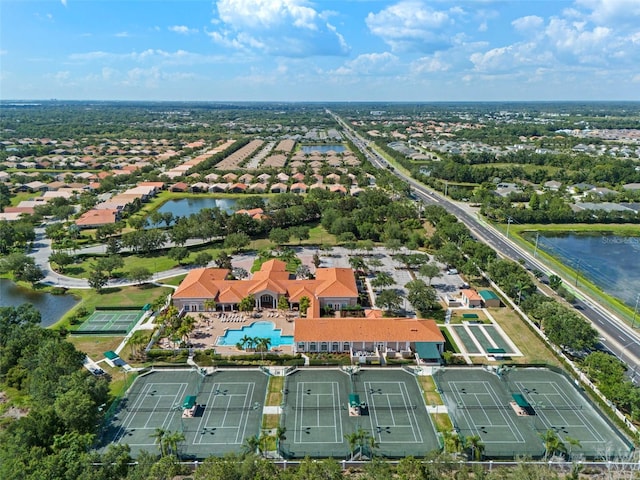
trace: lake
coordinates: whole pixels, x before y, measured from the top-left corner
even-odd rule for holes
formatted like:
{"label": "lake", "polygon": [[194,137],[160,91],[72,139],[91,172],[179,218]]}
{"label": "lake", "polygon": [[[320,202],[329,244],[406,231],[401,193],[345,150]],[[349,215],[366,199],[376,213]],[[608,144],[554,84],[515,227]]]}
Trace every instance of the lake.
{"label": "lake", "polygon": [[170,200],[163,204],[158,210],[160,213],[171,212],[176,217],[187,217],[198,212],[203,209],[208,208],[213,208],[217,207],[226,212],[231,213],[235,211],[236,199],[226,199],[207,197],[197,198],[185,198]]}
{"label": "lake", "polygon": [[[538,248],[544,250],[563,261],[567,266],[576,270],[607,293],[634,307],[637,296],[640,292],[640,237],[631,237],[612,235],[591,234],[587,235],[568,234],[554,235],[540,233]],[[530,235],[529,240],[535,242],[535,235]]]}
{"label": "lake", "polygon": [[329,151],[333,151],[337,153],[344,152],[346,149],[346,147],[342,145],[315,145],[311,146],[301,146],[302,153],[310,153],[316,151],[324,154]]}
{"label": "lake", "polygon": [[11,306],[15,307],[24,303],[32,303],[40,312],[42,317],[41,324],[44,328],[52,325],[62,318],[62,316],[79,301],[71,295],[55,295],[35,291],[19,286],[8,279],[0,278],[0,306]]}

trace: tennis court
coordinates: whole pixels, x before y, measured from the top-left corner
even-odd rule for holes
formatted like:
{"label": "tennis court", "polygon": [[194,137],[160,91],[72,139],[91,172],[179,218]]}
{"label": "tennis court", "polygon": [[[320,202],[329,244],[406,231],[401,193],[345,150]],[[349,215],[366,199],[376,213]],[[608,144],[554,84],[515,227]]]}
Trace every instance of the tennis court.
{"label": "tennis court", "polygon": [[[352,375],[336,369],[297,371],[287,377],[285,382],[285,403],[283,417],[287,435],[280,445],[283,456],[290,458],[298,458],[306,456],[346,458],[350,456],[350,445],[346,437],[357,432],[364,432],[367,438],[374,438],[376,445],[373,453],[388,457],[421,456],[439,447],[435,432],[415,378],[403,370],[384,371],[376,370],[360,370]],[[354,398],[361,407],[360,416],[350,416],[349,405]],[[370,447],[367,440],[364,451]]]}
{"label": "tennis court", "polygon": [[[257,370],[228,371],[219,370],[207,376],[196,370],[170,370],[166,371],[153,371],[136,379],[107,428],[103,433],[103,443],[105,447],[112,442],[129,444],[134,456],[143,450],[157,452],[158,448],[154,434],[158,428],[171,432],[182,432],[186,439],[178,444],[182,458],[202,459],[212,455],[223,455],[231,452],[240,453],[245,439],[259,434],[267,385],[267,375]],[[187,401],[192,408],[193,416],[182,415]]]}
{"label": "tennis court", "polygon": [[542,456],[546,453],[541,435],[550,430],[554,431],[569,449],[569,440],[578,440],[581,446],[572,446],[572,454],[584,457],[596,457],[605,454],[621,454],[630,452],[630,445],[604,418],[564,375],[545,368],[526,368],[500,367],[492,371],[485,369],[462,369],[448,368],[440,371],[434,377],[448,409],[455,428],[464,437],[479,435],[484,446],[484,455],[490,457]]}
{"label": "tennis court", "polygon": [[95,310],[91,315],[74,333],[81,334],[111,334],[115,335],[126,334],[133,328],[138,321],[146,312],[141,309],[134,309],[130,310]]}

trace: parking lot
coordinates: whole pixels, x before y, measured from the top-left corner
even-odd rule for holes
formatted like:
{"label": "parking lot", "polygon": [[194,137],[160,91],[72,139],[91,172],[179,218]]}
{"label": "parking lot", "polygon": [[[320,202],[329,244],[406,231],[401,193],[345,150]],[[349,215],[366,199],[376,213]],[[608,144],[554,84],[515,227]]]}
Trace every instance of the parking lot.
{"label": "parking lot", "polygon": [[[313,271],[315,267],[306,261],[312,259],[314,253],[319,252],[322,262],[320,267],[336,267],[351,268],[349,258],[355,256],[362,256],[367,261],[374,258],[380,261],[380,266],[375,268],[375,270],[389,273],[396,282],[386,289],[395,289],[403,298],[402,306],[410,315],[415,314],[415,310],[406,298],[407,292],[405,285],[414,278],[410,272],[400,263],[392,258],[396,253],[413,254],[425,254],[422,252],[405,249],[393,253],[384,247],[377,247],[370,251],[353,250],[335,246],[331,251],[326,251],[302,248],[297,254]],[[465,282],[458,274],[448,274],[444,265],[437,262],[432,255],[428,255],[430,263],[436,263],[441,269],[441,276],[431,279],[431,284],[436,290],[439,297],[444,301],[446,295],[458,292]],[[373,306],[376,302],[376,289],[370,287],[370,281],[375,277],[371,276],[366,281]],[[429,279],[421,276],[416,272],[412,274],[429,284]]]}

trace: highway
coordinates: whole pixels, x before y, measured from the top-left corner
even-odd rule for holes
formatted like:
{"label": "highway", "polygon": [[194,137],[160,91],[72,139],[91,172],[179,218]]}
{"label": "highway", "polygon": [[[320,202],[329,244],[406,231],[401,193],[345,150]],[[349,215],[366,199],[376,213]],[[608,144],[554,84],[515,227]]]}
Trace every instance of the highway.
{"label": "highway", "polygon": [[[502,257],[517,261],[524,261],[524,265],[527,269],[536,270],[562,276],[555,272],[481,219],[468,208],[463,207],[436,192],[432,191],[397,169],[393,169],[393,173],[408,183],[417,197],[426,204],[433,204],[441,206],[454,215],[479,239],[491,246]],[[640,376],[640,339],[637,332],[633,330],[620,319],[604,308],[578,288],[573,287],[577,299],[574,305],[577,311],[590,321],[599,332],[601,344],[629,366],[628,376],[638,385]],[[347,136],[376,168],[388,168],[388,162],[368,146],[368,141],[360,137],[355,130],[337,115],[328,111],[343,128]],[[571,280],[563,279],[566,285],[571,285]]]}

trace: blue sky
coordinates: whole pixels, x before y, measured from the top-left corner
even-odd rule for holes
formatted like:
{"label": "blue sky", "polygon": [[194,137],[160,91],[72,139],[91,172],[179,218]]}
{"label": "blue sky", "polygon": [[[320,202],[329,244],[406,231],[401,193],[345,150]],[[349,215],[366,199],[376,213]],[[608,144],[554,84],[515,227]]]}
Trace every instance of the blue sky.
{"label": "blue sky", "polygon": [[470,0],[465,2],[442,0],[217,0],[213,1],[191,0],[1,0],[0,5],[0,99],[51,99],[267,101],[440,101],[543,100],[640,100],[640,0]]}

